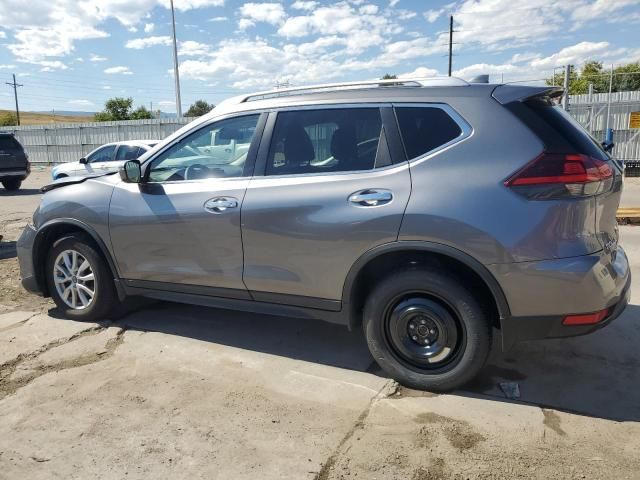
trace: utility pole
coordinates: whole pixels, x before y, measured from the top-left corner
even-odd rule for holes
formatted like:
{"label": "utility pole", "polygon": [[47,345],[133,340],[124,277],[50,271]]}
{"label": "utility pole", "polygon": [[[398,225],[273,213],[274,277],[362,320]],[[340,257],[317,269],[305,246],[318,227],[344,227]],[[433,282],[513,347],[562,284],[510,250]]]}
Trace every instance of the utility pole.
{"label": "utility pole", "polygon": [[453,53],[452,55],[453,37],[453,15],[450,16],[449,29],[449,49],[448,70],[448,76],[451,77],[452,75],[452,59]]}
{"label": "utility pole", "polygon": [[563,87],[564,89],[564,93],[562,99],[562,108],[566,111],[568,106],[569,86],[569,81],[571,69],[571,65],[567,64],[565,67],[564,83]]}
{"label": "utility pole", "polygon": [[178,118],[182,117],[181,97],[180,92],[179,70],[178,65],[178,56],[176,36],[175,17],[174,3],[173,0],[170,0],[171,13],[172,19],[173,47],[174,71],[176,102],[176,113]]}
{"label": "utility pole", "polygon": [[12,83],[6,82],[5,83],[10,86],[14,89],[14,93],[15,103],[17,121],[17,125],[20,126],[20,116],[19,109],[17,92],[17,88],[24,86],[21,84],[17,84],[16,81],[15,74],[13,74],[13,81]]}
{"label": "utility pole", "polygon": [[607,107],[607,111],[605,131],[605,140],[607,137],[609,128],[610,120],[611,98],[612,94],[612,90],[614,71],[614,66],[612,63],[610,71],[609,87],[608,92]]}

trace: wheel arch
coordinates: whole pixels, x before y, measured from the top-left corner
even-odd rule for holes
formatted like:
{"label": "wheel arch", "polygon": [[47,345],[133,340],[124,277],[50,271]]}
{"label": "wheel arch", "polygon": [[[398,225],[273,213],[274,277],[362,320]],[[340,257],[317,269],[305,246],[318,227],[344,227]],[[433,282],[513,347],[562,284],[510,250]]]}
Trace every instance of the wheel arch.
{"label": "wheel arch", "polygon": [[401,267],[411,267],[413,258],[418,265],[431,265],[437,263],[456,268],[457,272],[470,274],[471,278],[480,282],[489,294],[491,304],[485,306],[490,309],[494,308],[497,315],[493,325],[500,329],[504,319],[510,318],[510,311],[506,297],[501,287],[495,278],[483,264],[463,251],[450,246],[434,242],[420,241],[399,241],[378,246],[366,252],[356,261],[347,274],[343,288],[343,308],[348,311],[349,329],[353,330],[359,327],[362,321],[362,309],[367,292],[372,284],[371,279],[367,279],[369,272],[388,272]]}
{"label": "wheel arch", "polygon": [[45,266],[48,251],[54,241],[64,235],[74,233],[82,233],[89,236],[98,250],[105,260],[114,278],[119,296],[121,293],[118,271],[116,265],[105,243],[98,233],[90,226],[78,220],[69,218],[51,220],[39,228],[34,240],[32,253],[33,257],[33,264],[38,285],[45,296],[50,295],[45,278]]}

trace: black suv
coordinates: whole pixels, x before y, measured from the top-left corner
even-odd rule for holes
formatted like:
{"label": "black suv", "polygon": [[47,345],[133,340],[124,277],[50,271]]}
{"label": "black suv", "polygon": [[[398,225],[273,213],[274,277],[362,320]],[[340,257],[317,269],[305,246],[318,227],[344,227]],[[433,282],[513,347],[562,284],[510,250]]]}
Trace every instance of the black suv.
{"label": "black suv", "polygon": [[27,178],[30,173],[30,164],[25,150],[12,133],[0,132],[0,182],[6,190],[14,191],[19,189],[23,180]]}

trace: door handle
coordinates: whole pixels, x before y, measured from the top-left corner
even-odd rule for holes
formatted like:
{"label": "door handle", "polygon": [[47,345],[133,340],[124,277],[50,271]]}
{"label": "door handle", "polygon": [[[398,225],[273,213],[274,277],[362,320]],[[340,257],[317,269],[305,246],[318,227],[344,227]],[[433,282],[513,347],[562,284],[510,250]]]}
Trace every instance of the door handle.
{"label": "door handle", "polygon": [[238,207],[238,201],[234,198],[222,197],[219,197],[208,200],[204,205],[204,209],[212,213],[222,213],[229,209]]}
{"label": "door handle", "polygon": [[388,190],[378,189],[366,189],[352,194],[349,198],[349,202],[350,202],[358,206],[367,207],[380,206],[391,202],[393,198],[392,192]]}

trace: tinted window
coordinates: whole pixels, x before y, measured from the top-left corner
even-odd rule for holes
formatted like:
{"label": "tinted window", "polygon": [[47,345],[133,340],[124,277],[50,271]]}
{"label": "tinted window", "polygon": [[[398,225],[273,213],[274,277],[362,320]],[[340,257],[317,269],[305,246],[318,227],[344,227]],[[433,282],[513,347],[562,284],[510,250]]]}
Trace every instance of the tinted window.
{"label": "tinted window", "polygon": [[379,109],[375,108],[349,109],[305,110],[278,113],[267,163],[266,175],[296,174],[363,170],[372,169],[375,164],[382,125]]}
{"label": "tinted window", "polygon": [[418,157],[447,143],[461,135],[462,131],[458,124],[442,109],[431,107],[398,107],[396,113],[407,156],[410,159]]}
{"label": "tinted window", "polygon": [[0,150],[13,150],[20,149],[20,144],[11,136],[0,135]]}
{"label": "tinted window", "polygon": [[116,156],[116,160],[130,160],[137,159],[141,150],[139,146],[121,145],[118,149]]}
{"label": "tinted window", "polygon": [[245,175],[244,169],[249,149],[259,118],[258,114],[219,121],[204,127],[181,140],[153,160],[149,175],[149,181],[176,181],[209,178],[220,178],[239,177]]}
{"label": "tinted window", "polygon": [[535,97],[524,104],[510,105],[510,109],[520,117],[539,137],[545,144],[546,148],[550,151],[561,152],[570,152],[586,154],[606,161],[610,158],[599,143],[589,135],[579,123],[551,99],[547,97]]}
{"label": "tinted window", "polygon": [[116,147],[115,145],[110,145],[101,148],[96,151],[88,156],[86,160],[90,163],[99,162],[105,162],[112,161],[113,159]]}

